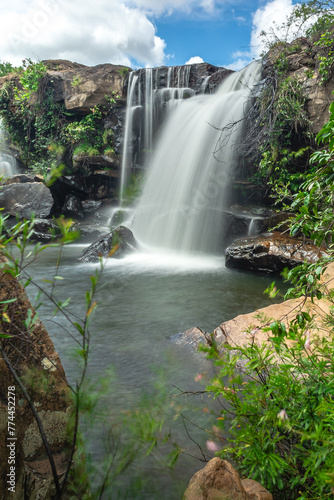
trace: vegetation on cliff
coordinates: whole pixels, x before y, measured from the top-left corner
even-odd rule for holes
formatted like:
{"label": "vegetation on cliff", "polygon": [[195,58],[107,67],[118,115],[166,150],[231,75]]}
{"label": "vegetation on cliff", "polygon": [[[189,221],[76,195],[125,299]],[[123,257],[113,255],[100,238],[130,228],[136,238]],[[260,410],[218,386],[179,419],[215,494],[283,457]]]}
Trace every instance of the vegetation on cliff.
{"label": "vegetation on cliff", "polygon": [[[112,116],[115,108],[116,100],[120,96],[114,91],[110,91],[110,95],[105,95],[104,104],[94,106],[89,112],[82,115],[66,109],[64,102],[57,100],[55,87],[52,76],[47,65],[43,62],[35,62],[25,59],[21,67],[15,68],[8,63],[1,63],[0,68],[0,76],[4,76],[0,92],[0,113],[13,146],[17,149],[19,158],[27,167],[31,168],[37,173],[45,174],[48,169],[63,167],[70,173],[79,164],[85,166],[85,159],[95,155],[105,155],[111,158],[114,154],[113,137],[113,129],[105,125],[106,120]],[[80,81],[73,78],[72,83],[73,89],[79,85]]]}

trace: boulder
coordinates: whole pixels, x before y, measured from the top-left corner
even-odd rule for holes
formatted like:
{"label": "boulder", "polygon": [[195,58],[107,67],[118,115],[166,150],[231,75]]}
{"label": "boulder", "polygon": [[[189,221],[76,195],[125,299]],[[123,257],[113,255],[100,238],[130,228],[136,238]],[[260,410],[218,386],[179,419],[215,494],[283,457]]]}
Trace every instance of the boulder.
{"label": "boulder", "polygon": [[[28,390],[40,418],[53,455],[58,475],[61,478],[68,460],[70,447],[70,440],[67,429],[71,411],[69,391],[64,371],[58,355],[44,326],[38,318],[27,330],[25,322],[31,313],[33,318],[36,314],[27,297],[25,290],[11,274],[5,272],[7,264],[5,258],[0,254],[1,269],[0,274],[0,297],[2,316],[7,315],[10,321],[2,321],[2,333],[12,336],[1,340],[4,351],[10,363],[15,366],[15,370],[25,379]],[[0,356],[0,499],[25,498],[47,500],[54,497],[55,493],[52,474],[40,433],[29,406],[6,363],[4,357]],[[9,450],[7,446],[10,441],[7,426],[8,418],[8,390],[15,394],[15,441],[11,441],[15,443],[15,494],[8,490],[7,480],[9,472],[8,456]],[[15,299],[15,302],[3,303]]]}
{"label": "boulder", "polygon": [[38,218],[45,218],[49,216],[52,210],[53,204],[53,198],[49,189],[42,182],[26,182],[24,183],[18,183],[2,186],[0,193],[0,206],[4,208],[4,213],[9,215],[16,216],[20,219],[24,218],[29,219],[34,215]]}
{"label": "boulder", "polygon": [[50,219],[34,219],[33,233],[30,240],[46,243],[52,242],[56,239],[61,236],[61,232],[59,227],[54,220]]}
{"label": "boulder", "polygon": [[104,171],[102,170],[100,171],[95,171],[91,174],[86,176],[75,176],[71,178],[70,177],[71,181],[81,188],[82,192],[86,194],[84,198],[98,201],[103,199],[117,197],[119,185],[119,173],[113,170],[108,170]]}
{"label": "boulder", "polygon": [[241,480],[239,475],[229,462],[216,457],[209,461],[204,468],[196,473],[190,481],[188,487],[183,496],[183,500],[273,500],[271,493],[255,481],[249,480]]}
{"label": "boulder", "polygon": [[301,239],[285,236],[278,232],[274,232],[254,237],[249,237],[242,239],[236,241],[226,249],[226,267],[233,268],[270,273],[280,273],[285,268],[292,268],[306,261],[311,262],[315,262],[320,258],[326,255],[325,251],[321,250],[311,242],[305,242]]}
{"label": "boulder", "polygon": [[[286,325],[295,318],[302,311],[306,311],[312,318],[312,325],[308,328],[311,338],[326,335],[326,331],[323,327],[323,317],[330,314],[330,303],[326,298],[331,293],[332,285],[334,278],[334,263],[330,263],[322,279],[325,298],[320,299],[312,299],[303,297],[287,300],[281,303],[268,306],[249,313],[243,314],[222,323],[214,330],[213,337],[220,352],[223,353],[227,344],[232,347],[239,346],[243,346],[253,342],[260,346],[267,342],[269,346],[273,346],[269,340],[271,333],[265,328],[275,321],[283,321]],[[243,366],[244,362],[242,359],[238,366]]]}
{"label": "boulder", "polygon": [[79,260],[82,262],[87,263],[98,262],[101,256],[105,258],[110,257],[117,258],[121,257],[130,252],[132,252],[137,248],[137,244],[132,232],[124,226],[120,226],[114,230],[114,231],[103,236],[86,248]]}
{"label": "boulder", "polygon": [[171,337],[170,340],[172,343],[186,347],[194,351],[198,351],[199,346],[202,344],[206,345],[210,340],[210,334],[204,332],[200,329],[198,327],[194,327],[182,332],[176,334]]}
{"label": "boulder", "polygon": [[62,207],[62,214],[63,214],[69,217],[79,218],[83,218],[83,213],[81,201],[78,197],[73,194],[68,194],[65,199],[64,203]]}

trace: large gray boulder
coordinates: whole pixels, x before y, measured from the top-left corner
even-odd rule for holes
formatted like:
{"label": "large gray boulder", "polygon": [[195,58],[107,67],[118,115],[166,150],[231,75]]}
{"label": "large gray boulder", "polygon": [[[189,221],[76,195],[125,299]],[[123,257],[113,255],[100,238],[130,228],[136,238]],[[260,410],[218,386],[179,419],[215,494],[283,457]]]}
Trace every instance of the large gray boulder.
{"label": "large gray boulder", "polygon": [[18,183],[2,186],[0,190],[0,207],[4,208],[4,213],[22,219],[28,219],[34,216],[38,218],[47,218],[51,213],[54,201],[50,191],[42,182],[25,182],[23,183]]}
{"label": "large gray boulder", "polygon": [[285,268],[292,268],[306,261],[311,262],[315,262],[321,257],[326,255],[325,251],[321,250],[310,242],[305,242],[301,239],[293,238],[283,235],[277,232],[274,232],[255,237],[249,237],[242,239],[236,241],[226,249],[226,267],[233,268],[271,273],[279,273]]}

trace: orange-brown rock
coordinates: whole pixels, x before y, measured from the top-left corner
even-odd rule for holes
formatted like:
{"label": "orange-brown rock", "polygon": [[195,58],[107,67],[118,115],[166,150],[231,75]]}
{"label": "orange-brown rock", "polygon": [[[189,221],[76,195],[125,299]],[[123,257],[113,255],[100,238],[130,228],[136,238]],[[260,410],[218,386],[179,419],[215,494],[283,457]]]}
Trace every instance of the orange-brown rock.
{"label": "orange-brown rock", "polygon": [[295,318],[300,311],[306,311],[313,317],[312,326],[309,330],[310,338],[317,336],[323,337],[327,335],[328,331],[324,322],[325,316],[330,313],[331,302],[326,299],[334,285],[334,263],[330,263],[323,278],[324,294],[324,298],[319,300],[314,297],[313,301],[304,297],[288,300],[279,304],[274,304],[257,310],[247,314],[243,314],[223,323],[214,330],[214,338],[221,350],[224,350],[224,345],[228,344],[231,346],[242,346],[247,344],[251,341],[261,345],[269,340],[269,332],[264,332],[263,327],[268,325],[276,320],[282,321],[286,324]]}
{"label": "orange-brown rock", "polygon": [[183,500],[273,500],[272,495],[256,481],[248,480],[242,480],[237,472],[229,462],[216,457],[209,461],[207,465],[201,470],[196,473],[190,481],[189,485],[184,495]]}
{"label": "orange-brown rock", "polygon": [[[12,337],[0,339],[5,355],[0,354],[0,494],[1,500],[27,498],[40,500],[49,499],[55,490],[49,463],[36,422],[22,391],[16,382],[3,357],[6,356],[26,387],[30,398],[33,402],[42,423],[44,431],[55,459],[58,475],[64,472],[68,457],[69,439],[66,429],[71,409],[67,381],[59,357],[45,328],[39,319],[33,320],[29,324],[29,318],[35,318],[35,313],[27,297],[25,290],[13,276],[7,272],[8,264],[4,257],[0,254],[0,300],[1,332]],[[9,491],[7,481],[10,470],[8,442],[10,437],[15,437],[14,463],[15,471],[15,493]],[[8,413],[9,391],[15,398],[15,414]],[[14,436],[9,435],[9,430],[14,431]],[[3,302],[15,299],[7,304]],[[9,414],[16,418],[9,419]],[[8,422],[15,424],[8,427]]]}

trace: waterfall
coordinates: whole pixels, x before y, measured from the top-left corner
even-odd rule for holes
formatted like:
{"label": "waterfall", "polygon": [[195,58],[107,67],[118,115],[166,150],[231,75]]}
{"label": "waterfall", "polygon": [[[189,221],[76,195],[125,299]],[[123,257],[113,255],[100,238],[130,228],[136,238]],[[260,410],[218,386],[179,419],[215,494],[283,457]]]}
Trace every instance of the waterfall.
{"label": "waterfall", "polygon": [[[149,166],[142,195],[139,201],[132,224],[132,229],[136,237],[142,244],[150,247],[180,251],[213,253],[221,250],[224,212],[228,202],[230,189],[229,181],[238,166],[239,158],[236,142],[242,137],[243,125],[242,118],[251,99],[253,85],[257,85],[261,72],[261,63],[255,62],[238,73],[233,73],[224,80],[216,93],[196,96],[182,101],[166,118],[155,147],[155,152]],[[219,160],[214,154],[219,140]],[[231,128],[231,123],[237,124]],[[225,130],[221,136],[221,129]]]}
{"label": "waterfall", "polygon": [[0,122],[0,177],[9,177],[14,175],[18,173],[17,164],[16,160],[8,151],[7,147],[7,143],[5,131],[1,119]]}
{"label": "waterfall", "polygon": [[194,96],[194,91],[189,86],[191,66],[168,67],[166,82],[162,85],[159,81],[160,68],[142,69],[132,72],[129,77],[124,139],[120,189],[120,207],[123,208],[125,191],[130,171],[147,164],[152,153],[154,140],[156,133],[164,119],[165,115],[172,109],[184,98]]}

